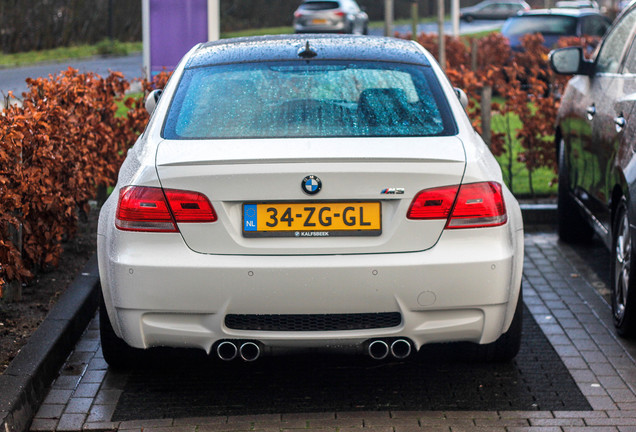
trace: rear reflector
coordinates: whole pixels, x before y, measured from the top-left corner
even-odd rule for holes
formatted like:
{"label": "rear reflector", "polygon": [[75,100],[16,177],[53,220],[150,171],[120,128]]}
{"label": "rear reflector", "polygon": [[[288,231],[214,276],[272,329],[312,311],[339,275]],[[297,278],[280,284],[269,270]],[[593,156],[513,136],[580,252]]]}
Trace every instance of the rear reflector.
{"label": "rear reflector", "polygon": [[448,219],[446,229],[453,229],[486,227],[499,226],[505,224],[507,220],[507,216],[500,183],[493,182],[483,182],[461,185],[457,185],[425,190],[418,193],[415,197],[408,211],[407,218],[420,220],[441,219]]}
{"label": "rear reflector", "polygon": [[164,190],[155,187],[127,186],[120,190],[116,219],[116,227],[122,230],[152,232],[177,232],[176,222],[192,223],[197,222],[214,222],[218,218],[209,200],[202,193],[168,189]]}

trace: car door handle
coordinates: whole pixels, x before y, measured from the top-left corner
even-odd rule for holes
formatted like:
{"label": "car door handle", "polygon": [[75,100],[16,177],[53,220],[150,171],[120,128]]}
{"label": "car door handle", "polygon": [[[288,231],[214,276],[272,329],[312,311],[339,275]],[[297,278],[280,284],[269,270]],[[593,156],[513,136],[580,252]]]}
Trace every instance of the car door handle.
{"label": "car door handle", "polygon": [[618,133],[620,133],[626,125],[626,121],[624,117],[621,115],[619,116],[614,118],[614,121],[617,134]]}
{"label": "car door handle", "polygon": [[596,113],[596,108],[594,103],[586,108],[587,119],[591,122],[593,118]]}

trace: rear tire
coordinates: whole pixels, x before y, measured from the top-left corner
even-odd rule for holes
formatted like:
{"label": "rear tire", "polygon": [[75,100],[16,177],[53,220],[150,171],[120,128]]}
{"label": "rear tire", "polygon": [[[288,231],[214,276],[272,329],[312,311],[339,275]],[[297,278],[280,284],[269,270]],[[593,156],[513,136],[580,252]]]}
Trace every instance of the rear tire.
{"label": "rear tire", "polygon": [[474,346],[476,349],[471,357],[476,361],[481,362],[500,362],[500,363],[512,361],[516,356],[520,350],[522,333],[523,309],[523,305],[522,286],[519,291],[519,295],[512,322],[507,332],[501,335],[496,341],[489,344],[479,345]]}
{"label": "rear tire", "polygon": [[618,206],[612,232],[611,270],[612,304],[612,312],[614,324],[619,335],[624,337],[636,335],[636,276],[632,265],[633,251],[633,238],[628,216],[627,201],[623,198]]}
{"label": "rear tire", "polygon": [[582,215],[579,207],[570,194],[569,179],[569,175],[565,159],[565,145],[561,141],[559,151],[558,197],[557,203],[558,207],[557,215],[558,233],[560,240],[569,243],[583,243],[588,242],[592,239],[594,232],[592,228]]}
{"label": "rear tire", "polygon": [[103,295],[100,291],[100,307],[99,311],[100,327],[100,336],[103,355],[106,362],[112,367],[116,369],[128,369],[140,364],[145,351],[131,347],[123,340],[116,335],[109,318],[106,309]]}

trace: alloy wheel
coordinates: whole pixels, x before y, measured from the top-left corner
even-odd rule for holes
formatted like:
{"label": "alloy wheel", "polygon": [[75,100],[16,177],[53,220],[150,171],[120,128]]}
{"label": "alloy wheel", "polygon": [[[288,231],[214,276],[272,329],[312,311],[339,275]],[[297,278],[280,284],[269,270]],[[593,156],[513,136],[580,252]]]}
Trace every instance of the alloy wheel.
{"label": "alloy wheel", "polygon": [[617,323],[621,323],[624,319],[627,302],[630,278],[631,262],[631,240],[629,223],[626,212],[623,212],[618,225],[618,231],[615,244],[615,250],[614,287],[613,291],[614,301],[614,318]]}

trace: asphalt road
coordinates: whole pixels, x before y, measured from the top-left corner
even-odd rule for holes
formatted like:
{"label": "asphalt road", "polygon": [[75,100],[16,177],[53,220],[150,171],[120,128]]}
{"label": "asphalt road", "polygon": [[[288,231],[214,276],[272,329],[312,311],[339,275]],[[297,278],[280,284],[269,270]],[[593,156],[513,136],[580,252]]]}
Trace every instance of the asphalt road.
{"label": "asphalt road", "polygon": [[[128,80],[143,77],[143,61],[141,52],[123,57],[115,57],[95,58],[80,60],[74,60],[57,63],[49,63],[23,67],[9,68],[0,68],[0,96],[11,91],[18,97],[27,89],[26,78],[34,78],[57,74],[68,67],[72,67],[82,72],[94,72],[103,76],[108,75],[109,71],[121,71]],[[465,34],[498,29],[503,25],[503,21],[477,20],[471,23],[460,23],[460,33]],[[437,33],[437,23],[427,23],[418,25],[418,32]],[[402,33],[410,32],[411,25],[394,26],[394,31]],[[380,36],[383,34],[383,29],[370,29],[370,35]],[[446,22],[444,31],[451,34],[451,22]]]}
{"label": "asphalt road", "polygon": [[105,77],[111,71],[121,71],[128,80],[143,77],[143,62],[141,52],[123,57],[109,57],[67,61],[59,63],[51,63],[39,64],[31,66],[0,69],[0,90],[5,96],[9,91],[13,91],[15,96],[20,97],[21,93],[27,90],[26,78],[30,78],[45,77],[49,75],[56,75],[61,71],[71,67],[77,69],[81,72],[94,72]]}

